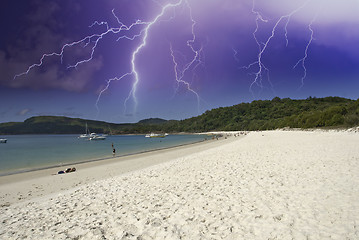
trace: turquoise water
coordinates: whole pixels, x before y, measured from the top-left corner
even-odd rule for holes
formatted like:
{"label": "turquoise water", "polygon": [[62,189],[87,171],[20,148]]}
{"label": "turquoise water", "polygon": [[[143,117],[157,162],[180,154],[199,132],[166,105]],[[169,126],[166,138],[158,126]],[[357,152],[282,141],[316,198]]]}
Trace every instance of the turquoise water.
{"label": "turquoise water", "polygon": [[0,143],[0,175],[5,175],[18,172],[30,171],[37,169],[66,165],[86,161],[104,159],[112,157],[112,142],[116,151],[116,156],[121,156],[170,147],[202,141],[204,140],[204,136],[198,135],[170,135],[164,138],[145,138],[144,135],[124,136],[107,136],[107,140],[94,141],[90,141],[82,139],[77,139],[78,135],[13,135],[11,136],[0,136],[7,139],[7,143]]}

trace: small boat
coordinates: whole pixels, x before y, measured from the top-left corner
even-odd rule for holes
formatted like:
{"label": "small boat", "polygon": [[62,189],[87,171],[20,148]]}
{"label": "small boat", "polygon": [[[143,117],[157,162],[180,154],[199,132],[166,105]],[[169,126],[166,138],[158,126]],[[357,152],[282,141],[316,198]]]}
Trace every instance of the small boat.
{"label": "small boat", "polygon": [[77,138],[88,138],[91,137],[87,134],[82,134]]}
{"label": "small boat", "polygon": [[146,134],[145,137],[148,138],[163,138],[167,136],[169,134],[165,133],[167,134],[163,134],[149,133],[151,134]]}
{"label": "small boat", "polygon": [[106,138],[106,137],[98,135],[96,136],[90,137],[89,140],[105,140]]}
{"label": "small boat", "polygon": [[81,134],[78,138],[83,139],[87,139],[91,137],[88,129],[87,122],[86,124],[86,128],[85,132],[87,132],[85,134]]}
{"label": "small boat", "polygon": [[7,143],[7,139],[0,139],[0,143]]}
{"label": "small boat", "polygon": [[92,140],[105,140],[106,138],[107,137],[103,135],[99,135],[95,133],[91,133],[89,138],[87,139]]}

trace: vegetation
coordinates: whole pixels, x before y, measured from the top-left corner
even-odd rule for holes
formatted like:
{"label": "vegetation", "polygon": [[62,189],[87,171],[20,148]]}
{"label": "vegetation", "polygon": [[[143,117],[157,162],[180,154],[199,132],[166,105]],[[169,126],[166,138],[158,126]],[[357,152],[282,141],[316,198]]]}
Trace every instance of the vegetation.
{"label": "vegetation", "polygon": [[199,116],[179,121],[174,120],[168,121],[156,118],[143,120],[137,123],[131,124],[118,124],[74,118],[47,116],[35,117],[30,118],[21,123],[6,123],[0,124],[0,134],[37,134],[41,133],[45,134],[72,133],[84,133],[86,123],[92,132],[115,134],[135,134],[153,132],[195,132],[229,130],[268,130],[286,127],[297,128],[327,128],[350,127],[359,125],[359,100],[353,100],[337,97],[315,98],[311,97],[305,100],[292,100],[288,98],[282,99],[276,97],[271,100],[260,100],[249,103],[243,103],[229,107],[223,107],[207,111],[203,114]]}
{"label": "vegetation", "polygon": [[274,99],[261,101],[261,100],[250,103],[244,103],[229,107],[215,109],[206,112],[200,116],[184,120],[178,125],[184,128],[180,130],[192,132],[197,131],[224,130],[268,130],[286,127],[297,128],[302,128],[349,127],[359,125],[359,99],[356,101],[337,97],[315,98],[311,97],[305,100],[292,100],[288,98],[282,99],[275,97]]}
{"label": "vegetation", "polygon": [[22,123],[16,122],[4,123],[0,124],[0,134],[81,134],[85,133],[85,127],[87,123],[89,131],[98,133],[117,134],[140,133],[147,131],[151,131],[151,125],[156,126],[160,124],[160,122],[167,122],[166,120],[160,119],[154,119],[142,120],[141,122],[134,124],[129,123],[125,124],[119,124],[109,123],[101,121],[88,120],[77,118],[73,118],[54,116],[40,116],[36,117],[32,117],[26,120]]}

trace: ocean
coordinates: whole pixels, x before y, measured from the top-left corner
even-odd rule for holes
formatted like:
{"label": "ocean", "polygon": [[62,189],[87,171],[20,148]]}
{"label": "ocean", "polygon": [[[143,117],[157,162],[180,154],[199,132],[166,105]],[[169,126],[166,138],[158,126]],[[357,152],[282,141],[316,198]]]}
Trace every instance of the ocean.
{"label": "ocean", "polygon": [[0,138],[6,138],[8,143],[0,143],[0,176],[46,168],[67,165],[71,165],[82,162],[112,158],[112,143],[116,151],[116,156],[122,156],[171,147],[203,141],[206,136],[200,135],[170,135],[163,138],[145,138],[144,135],[121,135],[107,136],[107,140],[91,141],[78,138],[78,135],[12,135],[8,136],[1,136]]}

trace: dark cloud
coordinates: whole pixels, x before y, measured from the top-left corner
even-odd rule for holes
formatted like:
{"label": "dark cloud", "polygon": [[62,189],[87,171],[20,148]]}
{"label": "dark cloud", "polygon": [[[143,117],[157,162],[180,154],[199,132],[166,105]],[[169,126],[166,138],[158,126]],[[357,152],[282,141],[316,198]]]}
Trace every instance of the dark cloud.
{"label": "dark cloud", "polygon": [[[46,71],[35,69],[27,75],[21,76],[15,79],[11,78],[12,74],[8,74],[8,78],[1,82],[6,87],[16,88],[41,89],[59,89],[69,91],[73,91],[80,92],[86,90],[88,87],[89,82],[91,82],[93,74],[101,68],[103,64],[101,58],[97,58],[92,61],[86,65],[78,67],[77,69],[70,69],[72,70],[62,69],[58,64],[46,65]],[[1,64],[1,58],[0,60],[0,71],[5,70],[7,66]],[[11,64],[7,65],[10,68],[12,68]]]}
{"label": "dark cloud", "polygon": [[[43,66],[32,69],[28,75],[13,79],[15,75],[24,72],[33,64],[39,64],[40,60],[44,53],[60,52],[61,47],[64,43],[74,41],[77,35],[70,31],[66,30],[69,26],[65,24],[66,20],[66,15],[76,14],[80,9],[78,5],[70,4],[62,4],[60,5],[55,2],[36,0],[38,1],[31,1],[30,7],[31,11],[25,15],[21,21],[23,25],[21,31],[13,42],[0,50],[0,73],[1,71],[0,85],[12,88],[43,89],[59,89],[69,91],[81,91],[86,90],[94,75],[103,65],[101,56],[97,56],[89,64],[85,64],[75,69],[68,69],[67,66],[74,64],[65,60],[61,66],[60,57],[48,57],[43,59]],[[89,48],[84,51],[75,50],[71,56],[75,58],[89,58],[91,49]]]}

